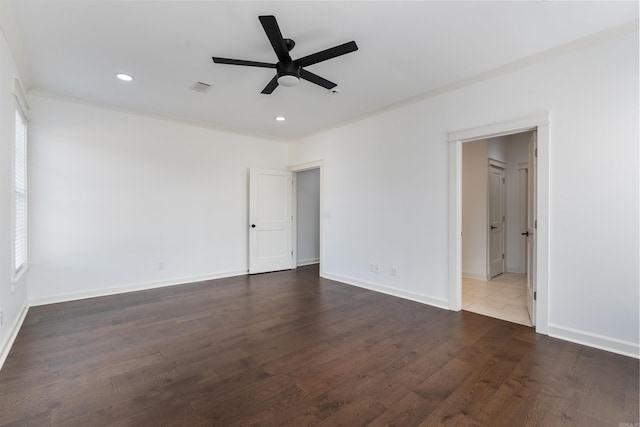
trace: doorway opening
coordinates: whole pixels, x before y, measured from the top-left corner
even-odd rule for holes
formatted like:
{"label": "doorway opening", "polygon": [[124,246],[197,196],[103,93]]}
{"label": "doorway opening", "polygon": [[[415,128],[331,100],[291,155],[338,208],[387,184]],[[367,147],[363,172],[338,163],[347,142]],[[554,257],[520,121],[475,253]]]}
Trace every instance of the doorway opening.
{"label": "doorway opening", "polygon": [[462,309],[528,326],[534,326],[527,308],[527,270],[526,255],[527,206],[532,204],[527,191],[528,150],[533,148],[535,131],[530,131],[470,141],[462,145],[462,238]]}
{"label": "doorway opening", "polygon": [[296,183],[295,198],[296,202],[296,239],[295,243],[296,267],[317,264],[320,262],[320,169],[316,168],[297,172],[295,181]]}
{"label": "doorway opening", "polygon": [[[463,211],[462,196],[462,181],[463,145],[477,140],[501,137],[526,132],[531,132],[533,144],[531,152],[533,156],[528,160],[527,188],[533,202],[527,207],[528,221],[526,232],[527,236],[527,308],[537,333],[548,334],[548,315],[549,303],[548,299],[549,255],[549,144],[550,136],[549,113],[449,133],[449,308],[455,311],[462,310],[462,282],[463,270],[462,241],[463,237],[462,224]],[[485,183],[488,179],[488,164],[485,163]],[[490,227],[487,220],[485,233],[488,237]],[[484,281],[488,281],[486,266],[485,277],[476,278]],[[524,174],[518,167],[517,174]],[[520,183],[517,178],[514,183]]]}
{"label": "doorway opening", "polygon": [[289,171],[293,172],[294,179],[293,204],[294,219],[293,230],[293,245],[294,261],[296,266],[317,265],[319,277],[323,277],[324,273],[323,266],[324,251],[323,232],[323,202],[324,162],[321,160],[290,166]]}

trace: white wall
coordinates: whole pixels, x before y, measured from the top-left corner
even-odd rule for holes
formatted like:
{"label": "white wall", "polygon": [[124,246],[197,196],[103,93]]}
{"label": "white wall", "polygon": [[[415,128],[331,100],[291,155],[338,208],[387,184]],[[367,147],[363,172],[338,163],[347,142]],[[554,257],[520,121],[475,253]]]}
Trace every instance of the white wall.
{"label": "white wall", "polygon": [[[552,335],[637,355],[639,328],[639,254],[638,33],[634,32],[565,53],[514,71],[451,92],[397,108],[299,141],[290,149],[290,165],[323,159],[325,167],[324,187],[326,276],[438,305],[448,307],[448,132],[477,127],[550,112],[550,213],[549,330]],[[366,267],[372,261],[380,263],[380,274],[370,273]],[[399,265],[398,277],[389,275],[389,265]]]}
{"label": "white wall", "polygon": [[312,169],[296,173],[296,178],[297,224],[296,236],[297,244],[297,261],[298,265],[304,265],[318,262],[320,255],[319,231],[320,213],[320,169]]}
{"label": "white wall", "polygon": [[27,310],[27,289],[24,278],[16,283],[12,291],[12,219],[12,178],[13,123],[15,116],[15,103],[12,91],[14,77],[19,77],[19,73],[14,60],[3,33],[0,33],[0,310],[2,310],[2,321],[0,327],[0,368],[8,353],[11,344]]}
{"label": "white wall", "polygon": [[29,279],[29,291],[32,304],[234,274],[247,272],[247,231],[248,169],[252,167],[286,169],[286,145],[162,120],[48,98],[32,96],[33,122],[30,131],[31,157],[31,250],[32,269]]}
{"label": "white wall", "polygon": [[488,139],[487,153],[487,157],[505,163],[507,162],[507,148],[508,136],[502,136]]}
{"label": "white wall", "polygon": [[488,276],[487,265],[487,236],[488,212],[487,208],[488,188],[488,141],[484,139],[465,143],[462,147],[462,246],[462,276],[483,280],[487,280]]}

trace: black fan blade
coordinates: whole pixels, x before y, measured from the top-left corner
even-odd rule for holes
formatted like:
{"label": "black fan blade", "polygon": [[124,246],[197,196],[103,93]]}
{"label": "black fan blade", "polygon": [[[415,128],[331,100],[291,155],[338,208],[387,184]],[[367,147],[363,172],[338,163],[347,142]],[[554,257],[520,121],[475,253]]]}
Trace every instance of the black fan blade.
{"label": "black fan blade", "polygon": [[300,69],[300,78],[301,78],[318,85],[330,90],[336,86],[336,84],[323,78],[304,69]]}
{"label": "black fan blade", "polygon": [[318,63],[330,59],[358,50],[355,40],[347,43],[312,54],[299,59],[296,61],[299,66],[303,67]]}
{"label": "black fan blade", "polygon": [[278,85],[278,75],[276,74],[272,80],[268,83],[262,91],[261,93],[264,94],[271,94],[275,89]]}
{"label": "black fan blade", "polygon": [[292,61],[280,30],[275,17],[270,15],[266,16],[259,16],[259,19],[270,42],[280,62],[287,63]]}
{"label": "black fan blade", "polygon": [[240,60],[224,58],[216,57],[212,57],[214,63],[234,65],[250,66],[257,67],[272,68],[276,68],[276,64],[272,64],[268,63],[252,61]]}

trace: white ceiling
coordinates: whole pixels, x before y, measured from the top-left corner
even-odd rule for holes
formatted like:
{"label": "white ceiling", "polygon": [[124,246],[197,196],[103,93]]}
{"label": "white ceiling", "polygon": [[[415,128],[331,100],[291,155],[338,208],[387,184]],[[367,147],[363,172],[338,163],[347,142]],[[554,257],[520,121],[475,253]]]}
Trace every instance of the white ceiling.
{"label": "white ceiling", "polygon": [[[127,110],[173,117],[222,129],[279,140],[289,140],[338,125],[378,109],[463,80],[554,47],[638,19],[638,1],[568,2],[546,1],[527,2],[327,1],[263,1],[37,0],[7,0],[16,32],[5,31],[18,61],[27,89],[107,105]],[[272,69],[213,64],[211,56],[273,62],[277,61],[257,16],[266,14],[275,14],[284,37],[295,39],[296,46],[290,54],[294,59],[355,39],[359,51],[308,67],[310,71],[337,83],[341,94],[332,97],[327,90],[304,81],[295,88],[278,87],[271,96],[259,93],[276,72]],[[189,89],[197,80],[213,85],[205,95]],[[130,73],[136,79],[130,83],[119,82],[114,75],[120,72]],[[278,114],[288,117],[284,124],[273,120]]]}

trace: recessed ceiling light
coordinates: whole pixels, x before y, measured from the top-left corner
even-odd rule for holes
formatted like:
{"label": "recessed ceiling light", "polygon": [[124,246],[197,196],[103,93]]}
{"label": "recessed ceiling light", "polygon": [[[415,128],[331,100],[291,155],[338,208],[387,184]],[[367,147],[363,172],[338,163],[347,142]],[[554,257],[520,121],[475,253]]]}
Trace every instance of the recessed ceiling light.
{"label": "recessed ceiling light", "polygon": [[123,81],[127,81],[128,82],[133,80],[133,77],[127,74],[121,73],[119,73],[115,75],[117,78]]}
{"label": "recessed ceiling light", "polygon": [[287,119],[283,116],[276,116],[275,119],[276,121],[280,121],[281,122],[286,120]]}

